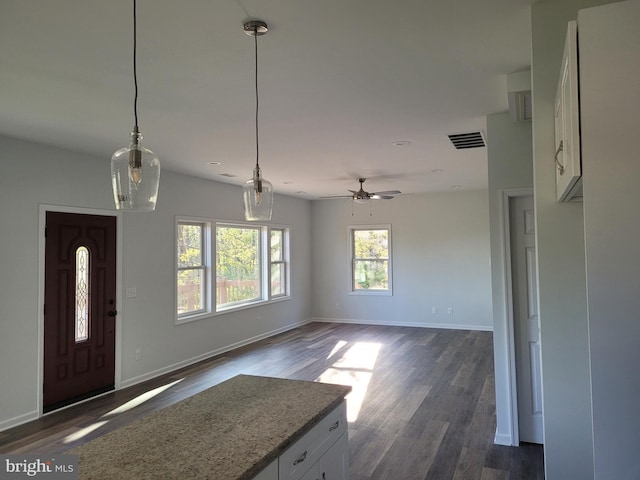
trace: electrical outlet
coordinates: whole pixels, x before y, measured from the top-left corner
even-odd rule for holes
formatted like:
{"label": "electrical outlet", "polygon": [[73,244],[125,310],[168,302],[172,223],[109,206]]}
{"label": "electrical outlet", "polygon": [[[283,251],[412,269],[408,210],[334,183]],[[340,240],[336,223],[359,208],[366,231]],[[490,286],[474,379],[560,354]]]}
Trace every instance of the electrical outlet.
{"label": "electrical outlet", "polygon": [[446,312],[450,315],[453,314],[453,309],[452,307],[448,307],[448,311]]}
{"label": "electrical outlet", "polygon": [[135,350],[135,360],[137,361],[141,360],[141,349],[139,348]]}
{"label": "electrical outlet", "polygon": [[433,306],[432,309],[432,314],[436,314],[438,313],[437,311],[437,307]]}

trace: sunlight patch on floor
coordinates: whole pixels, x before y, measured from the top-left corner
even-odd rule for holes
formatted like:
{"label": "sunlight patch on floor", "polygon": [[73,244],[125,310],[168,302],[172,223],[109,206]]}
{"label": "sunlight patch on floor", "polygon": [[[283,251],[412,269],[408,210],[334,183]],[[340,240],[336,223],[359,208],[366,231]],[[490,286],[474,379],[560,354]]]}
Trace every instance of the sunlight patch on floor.
{"label": "sunlight patch on floor", "polygon": [[96,422],[75,432],[71,434],[66,436],[63,441],[64,444],[71,443],[82,438],[101,427],[109,422],[106,420],[97,422]]}
{"label": "sunlight patch on floor", "polygon": [[[100,418],[105,418],[112,417],[130,410],[142,404],[170,388],[185,379],[183,378],[156,388],[139,395],[133,399],[110,411],[101,416]],[[73,433],[68,435],[63,439],[63,443],[66,444],[74,442],[88,435],[108,423],[109,419],[106,420],[98,421]]]}
{"label": "sunlight patch on floor", "polygon": [[[357,342],[344,352],[342,356],[335,361],[333,365],[324,371],[315,381],[352,386],[352,391],[347,397],[347,422],[353,422],[357,420],[363,402],[366,396],[367,391],[382,344],[377,343]],[[347,342],[340,341],[335,346],[328,358],[330,358],[346,346]]]}
{"label": "sunlight patch on floor", "polygon": [[123,413],[136,407],[156,396],[173,386],[185,379],[180,379],[175,381],[148,391],[123,404],[115,409],[103,415],[101,418],[107,417]]}
{"label": "sunlight patch on floor", "polygon": [[348,342],[340,340],[342,341],[338,341],[328,356],[327,359],[331,358],[334,355],[347,344],[347,343]]}

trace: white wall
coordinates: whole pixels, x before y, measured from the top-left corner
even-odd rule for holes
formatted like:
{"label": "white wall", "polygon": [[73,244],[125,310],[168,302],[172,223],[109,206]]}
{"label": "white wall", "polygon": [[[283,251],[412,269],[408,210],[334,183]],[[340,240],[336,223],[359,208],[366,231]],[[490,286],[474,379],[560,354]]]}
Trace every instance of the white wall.
{"label": "white wall", "polygon": [[[138,298],[124,299],[123,289],[120,296],[119,320],[121,327],[121,379],[124,386],[239,343],[308,321],[311,315],[310,282],[311,208],[310,201],[277,195],[274,202],[273,223],[290,225],[292,238],[292,300],[244,310],[178,326],[174,326],[174,230],[175,214],[232,220],[243,220],[241,193],[239,187],[166,172],[161,175],[159,199],[155,213],[122,213],[123,261],[120,288],[137,287]],[[39,350],[38,325],[42,307],[38,301],[40,275],[39,254],[39,204],[113,210],[109,160],[0,136],[0,222],[3,226],[0,235],[0,353],[0,430],[37,417],[37,404],[40,393],[37,379]],[[142,359],[135,361],[135,348],[141,348]]]}
{"label": "white wall", "polygon": [[640,337],[640,257],[637,252],[640,245],[640,219],[636,194],[640,180],[640,167],[637,143],[638,127],[640,60],[640,0],[581,10],[578,17],[580,56],[582,149],[587,283],[593,413],[595,479],[640,479],[640,460],[637,455],[640,444],[640,416],[638,409],[640,394],[640,349],[637,342]]}
{"label": "white wall", "polygon": [[576,478],[587,480],[594,478],[589,359],[583,213],[582,203],[556,203],[554,155],[554,102],[566,30],[567,22],[577,18],[578,9],[608,2],[595,0],[543,0],[532,5],[533,157],[536,218],[536,243],[538,256],[539,312],[541,335],[546,478],[550,480]]}
{"label": "white wall", "polygon": [[[312,202],[312,255],[313,317],[318,320],[491,330],[492,326],[488,208],[487,191],[478,191],[412,195],[402,195],[388,201],[373,201],[371,217],[367,205],[354,207],[353,217],[350,200],[321,200]],[[393,256],[393,296],[367,296],[349,295],[350,283],[350,266],[348,225],[391,224]],[[446,314],[448,307],[453,307],[453,315]],[[439,310],[437,314],[431,313],[434,306]]]}
{"label": "white wall", "polygon": [[506,270],[505,253],[507,249],[504,233],[505,228],[503,202],[504,195],[522,194],[529,189],[533,190],[532,151],[532,141],[531,122],[512,122],[508,112],[487,116],[490,229],[491,233],[491,269],[494,339],[494,352],[496,403],[496,443],[507,445],[517,444],[515,432],[517,428],[517,418],[512,418],[512,408],[518,408],[514,404],[515,378],[510,377],[509,368],[512,357],[512,342],[513,330],[508,321],[510,317],[507,301],[508,286],[505,281]]}

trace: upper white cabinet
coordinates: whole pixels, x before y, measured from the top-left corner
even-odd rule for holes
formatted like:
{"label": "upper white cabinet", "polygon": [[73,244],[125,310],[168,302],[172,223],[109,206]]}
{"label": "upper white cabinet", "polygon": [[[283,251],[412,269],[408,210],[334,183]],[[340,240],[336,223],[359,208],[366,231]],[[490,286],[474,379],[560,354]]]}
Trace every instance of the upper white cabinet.
{"label": "upper white cabinet", "polygon": [[555,102],[555,153],[553,161],[555,162],[557,201],[565,201],[582,197],[582,180],[580,142],[580,119],[578,82],[577,21],[570,21],[568,26]]}

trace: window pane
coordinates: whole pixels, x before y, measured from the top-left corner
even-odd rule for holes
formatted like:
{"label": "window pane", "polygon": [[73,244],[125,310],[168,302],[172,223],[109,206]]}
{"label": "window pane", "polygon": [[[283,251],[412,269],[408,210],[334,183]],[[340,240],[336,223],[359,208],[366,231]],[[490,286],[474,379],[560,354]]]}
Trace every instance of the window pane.
{"label": "window pane", "polygon": [[354,230],[354,243],[355,257],[365,259],[382,258],[387,259],[389,255],[388,248],[388,230],[384,229],[385,230]]}
{"label": "window pane", "polygon": [[282,263],[276,263],[271,265],[271,295],[276,296],[285,294],[285,287],[284,283],[285,277],[285,265]]}
{"label": "window pane", "polygon": [[202,250],[203,240],[203,224],[178,224],[177,255],[178,267],[202,266],[203,262]]}
{"label": "window pane", "polygon": [[354,290],[367,290],[371,289],[384,290],[388,289],[388,260],[356,260],[354,263]]}
{"label": "window pane", "polygon": [[271,230],[271,251],[270,253],[272,262],[283,261],[283,230]]}
{"label": "window pane", "polygon": [[177,311],[178,315],[199,311],[204,309],[203,302],[204,298],[204,269],[201,268],[197,269],[178,270],[178,276],[177,280],[178,288],[178,304]]}
{"label": "window pane", "polygon": [[88,340],[89,336],[89,306],[90,302],[89,293],[89,252],[86,247],[82,246],[76,250],[76,268],[75,309],[75,343]]}
{"label": "window pane", "polygon": [[260,277],[260,268],[259,229],[246,227],[232,227],[218,226],[216,230],[216,303],[217,307],[251,301],[261,298]]}

